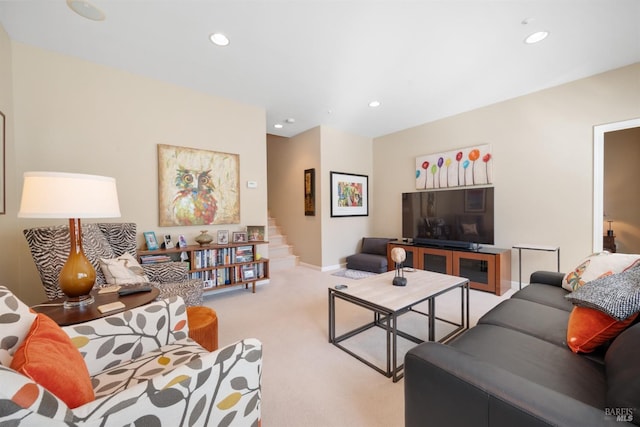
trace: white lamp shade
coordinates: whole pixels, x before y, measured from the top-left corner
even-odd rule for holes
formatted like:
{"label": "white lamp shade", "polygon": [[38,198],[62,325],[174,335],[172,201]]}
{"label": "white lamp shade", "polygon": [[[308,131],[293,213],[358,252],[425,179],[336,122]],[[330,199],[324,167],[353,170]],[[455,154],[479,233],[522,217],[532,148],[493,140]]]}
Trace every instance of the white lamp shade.
{"label": "white lamp shade", "polygon": [[21,203],[18,217],[27,218],[109,218],[120,217],[120,212],[115,179],[110,177],[81,174],[53,172],[25,172]]}

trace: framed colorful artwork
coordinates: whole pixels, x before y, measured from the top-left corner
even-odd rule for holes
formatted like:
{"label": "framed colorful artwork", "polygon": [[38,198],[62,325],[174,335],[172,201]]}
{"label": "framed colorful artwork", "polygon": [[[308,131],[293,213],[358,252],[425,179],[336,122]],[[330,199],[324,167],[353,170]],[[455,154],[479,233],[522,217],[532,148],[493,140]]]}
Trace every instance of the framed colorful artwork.
{"label": "framed colorful artwork", "polygon": [[236,224],[240,222],[239,155],[205,150],[158,144],[158,166],[159,222],[160,226],[208,225],[212,224]]}
{"label": "framed colorful artwork", "polygon": [[416,157],[415,177],[416,181],[416,189],[420,190],[429,189],[439,189],[493,184],[493,175],[492,170],[493,158],[490,144],[485,144],[446,152],[420,156]]}
{"label": "framed colorful artwork", "polygon": [[368,176],[364,175],[352,174],[330,171],[331,213],[331,217],[362,216],[368,216]]}
{"label": "framed colorful artwork", "polygon": [[304,208],[305,216],[315,216],[315,169],[306,169],[304,172]]}

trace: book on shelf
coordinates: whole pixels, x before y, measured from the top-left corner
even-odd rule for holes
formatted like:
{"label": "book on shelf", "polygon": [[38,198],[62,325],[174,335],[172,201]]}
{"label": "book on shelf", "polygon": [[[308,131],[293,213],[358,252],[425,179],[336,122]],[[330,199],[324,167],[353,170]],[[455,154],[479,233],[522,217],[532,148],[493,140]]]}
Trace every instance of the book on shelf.
{"label": "book on shelf", "polygon": [[167,255],[141,255],[140,258],[142,264],[163,263],[172,261],[171,257]]}
{"label": "book on shelf", "polygon": [[254,258],[253,253],[253,246],[248,245],[250,246],[240,246],[236,248],[235,253],[235,262],[241,263],[242,262],[252,262]]}

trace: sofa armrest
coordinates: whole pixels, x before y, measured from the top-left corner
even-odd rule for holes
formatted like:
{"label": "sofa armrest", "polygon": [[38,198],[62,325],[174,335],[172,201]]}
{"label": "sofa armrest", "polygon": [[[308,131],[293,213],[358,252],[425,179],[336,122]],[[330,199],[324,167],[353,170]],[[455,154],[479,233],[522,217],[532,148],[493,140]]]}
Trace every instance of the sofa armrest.
{"label": "sofa armrest", "polygon": [[537,283],[551,285],[561,287],[562,283],[565,273],[556,272],[548,271],[536,271],[531,274],[529,283]]}
{"label": "sofa armrest", "polygon": [[94,401],[73,410],[74,420],[97,425],[161,425],[174,426],[181,425],[204,426],[214,425],[241,426],[260,425],[261,407],[262,343],[255,339],[245,339],[236,343],[204,355],[163,375],[159,375],[148,382],[141,383],[115,394]]}
{"label": "sofa armrest", "polygon": [[157,282],[161,283],[170,282],[180,282],[188,279],[188,268],[187,263],[181,262],[165,262],[167,263],[142,264],[142,267],[145,273],[151,282]]}
{"label": "sofa armrest", "polygon": [[67,405],[53,394],[27,377],[7,367],[0,365],[0,404],[0,425],[17,425],[30,427],[51,426],[68,426],[68,418],[71,412]]}
{"label": "sofa armrest", "polygon": [[107,368],[118,364],[124,361],[134,359],[153,350],[187,337],[188,333],[188,326],[185,303],[179,296],[167,299],[161,300],[113,315],[74,325],[66,326],[62,328],[69,336],[81,353],[91,376],[98,374]]}
{"label": "sofa armrest", "polygon": [[590,426],[617,425],[614,417],[606,417],[604,411],[532,382],[493,365],[486,363],[452,347],[437,343],[424,343],[409,351],[405,358],[405,427],[423,426],[426,419],[432,425],[463,426],[549,426]]}

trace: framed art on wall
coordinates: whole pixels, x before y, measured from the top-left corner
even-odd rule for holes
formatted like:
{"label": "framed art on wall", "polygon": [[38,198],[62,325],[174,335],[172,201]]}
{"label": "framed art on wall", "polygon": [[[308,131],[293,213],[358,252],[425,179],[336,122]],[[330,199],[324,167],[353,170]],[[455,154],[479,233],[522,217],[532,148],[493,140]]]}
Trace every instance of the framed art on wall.
{"label": "framed art on wall", "polygon": [[236,224],[240,222],[239,156],[235,154],[158,144],[158,182],[159,204],[159,226],[172,226],[226,224]]}
{"label": "framed art on wall", "polygon": [[315,216],[315,169],[306,169],[304,172],[304,206],[305,216]]}
{"label": "framed art on wall", "polygon": [[368,176],[364,175],[336,172],[330,171],[330,178],[331,204],[331,217],[362,216],[368,216]]}
{"label": "framed art on wall", "polygon": [[5,180],[6,175],[5,168],[6,163],[5,160],[5,118],[4,114],[0,110],[0,214],[6,214],[6,198],[5,191],[6,187]]}

